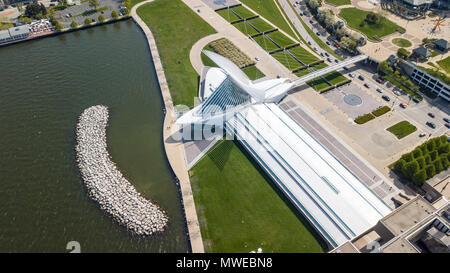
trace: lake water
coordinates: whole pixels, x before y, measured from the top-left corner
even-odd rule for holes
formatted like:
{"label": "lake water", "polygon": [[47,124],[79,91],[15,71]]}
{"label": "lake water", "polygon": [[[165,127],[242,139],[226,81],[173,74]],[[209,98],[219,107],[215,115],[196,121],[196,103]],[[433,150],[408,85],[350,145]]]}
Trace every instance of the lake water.
{"label": "lake water", "polygon": [[[130,20],[6,47],[0,49],[0,252],[68,252],[65,247],[69,241],[79,241],[82,252],[187,252],[187,242],[177,188],[170,173],[163,149],[162,138],[163,113],[160,92],[149,50],[144,36],[134,23]],[[114,162],[139,192],[162,207],[170,218],[169,226],[163,234],[144,238],[133,235],[102,212],[97,205],[88,198],[75,160],[75,129],[78,117],[84,109],[97,104],[109,106],[110,118],[107,134],[109,151]]]}

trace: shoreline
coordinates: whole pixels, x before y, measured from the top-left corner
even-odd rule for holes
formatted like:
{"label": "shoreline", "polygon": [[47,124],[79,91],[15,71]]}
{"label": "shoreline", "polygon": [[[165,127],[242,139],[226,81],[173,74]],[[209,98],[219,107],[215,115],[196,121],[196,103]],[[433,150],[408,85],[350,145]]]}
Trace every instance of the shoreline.
{"label": "shoreline", "polygon": [[176,118],[173,103],[166,79],[163,67],[160,58],[155,39],[151,31],[145,23],[136,13],[137,8],[154,0],[148,0],[137,4],[133,7],[130,13],[132,19],[141,29],[146,37],[153,61],[163,100],[165,109],[165,116],[163,124],[163,139],[165,152],[170,168],[174,175],[175,181],[181,193],[182,208],[184,212],[184,217],[188,232],[188,242],[191,252],[196,253],[204,253],[204,248],[194,200],[189,178],[187,167],[184,158],[184,151],[181,142],[170,143],[165,141],[180,128],[175,124]]}
{"label": "shoreline", "polygon": [[121,21],[123,21],[131,19],[131,16],[123,16],[117,19],[110,19],[103,22],[96,22],[92,24],[88,25],[83,25],[76,28],[69,28],[58,31],[53,31],[41,34],[41,35],[34,36],[30,36],[24,39],[16,40],[9,42],[4,43],[0,43],[0,48],[19,44],[27,42],[41,39],[60,35],[77,31],[86,29],[100,26],[110,24]]}

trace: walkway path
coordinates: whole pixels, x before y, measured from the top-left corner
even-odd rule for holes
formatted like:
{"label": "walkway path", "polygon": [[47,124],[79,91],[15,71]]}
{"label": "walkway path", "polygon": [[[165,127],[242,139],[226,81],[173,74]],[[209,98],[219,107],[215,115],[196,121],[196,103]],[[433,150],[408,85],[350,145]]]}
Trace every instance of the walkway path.
{"label": "walkway path", "polygon": [[225,37],[226,36],[222,33],[216,33],[204,37],[196,42],[192,47],[190,51],[190,61],[192,65],[198,74],[201,75],[201,72],[204,65],[203,64],[201,57],[201,52],[206,45],[215,40]]}
{"label": "walkway path", "polygon": [[164,146],[169,163],[179,181],[183,200],[185,213],[190,240],[192,252],[197,253],[203,253],[204,249],[201,234],[191,187],[189,178],[184,158],[184,152],[182,142],[177,142],[167,141],[173,133],[180,129],[175,125],[176,117],[172,100],[160,58],[158,50],[152,33],[148,27],[136,13],[137,8],[145,4],[152,2],[154,0],[148,0],[138,4],[132,8],[131,13],[132,18],[141,28],[146,36],[153,60],[157,75],[166,111],[163,132]]}

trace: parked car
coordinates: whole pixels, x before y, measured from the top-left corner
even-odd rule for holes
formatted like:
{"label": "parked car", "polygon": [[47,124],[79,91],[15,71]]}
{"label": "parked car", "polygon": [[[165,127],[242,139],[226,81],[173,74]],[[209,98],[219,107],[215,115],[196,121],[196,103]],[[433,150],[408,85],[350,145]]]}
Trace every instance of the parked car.
{"label": "parked car", "polygon": [[375,80],[379,83],[382,83],[383,81],[384,80],[380,77],[379,77]]}
{"label": "parked car", "polygon": [[421,133],[420,132],[419,137],[423,137],[427,134],[424,133]]}
{"label": "parked car", "polygon": [[311,24],[313,24],[313,21],[311,20],[308,22]]}
{"label": "parked car", "polygon": [[427,125],[432,128],[435,129],[436,127],[436,125],[432,122],[426,122],[426,126]]}
{"label": "parked car", "polygon": [[432,117],[430,118],[435,118],[435,115],[434,114],[430,112],[429,114],[428,112],[428,116]]}
{"label": "parked car", "polygon": [[325,44],[330,45],[330,42],[328,41],[325,42],[327,43]]}
{"label": "parked car", "polygon": [[445,126],[450,129],[450,123],[446,123]]}
{"label": "parked car", "polygon": [[324,53],[322,52],[319,54],[323,57],[324,57]]}
{"label": "parked car", "polygon": [[390,100],[389,96],[385,95],[383,95],[382,98],[386,101],[390,101]]}
{"label": "parked car", "polygon": [[339,63],[339,60],[337,59],[335,59],[335,63]]}
{"label": "parked car", "polygon": [[443,119],[446,123],[450,123],[450,119],[446,118],[443,118]]}
{"label": "parked car", "polygon": [[364,85],[366,88],[370,88],[368,84],[366,83],[364,83]]}
{"label": "parked car", "polygon": [[328,57],[330,56],[327,52],[323,53]]}
{"label": "parked car", "polygon": [[405,108],[408,106],[404,103],[400,103],[400,107]]}
{"label": "parked car", "polygon": [[380,93],[382,93],[382,89],[380,88],[376,88],[376,91]]}
{"label": "parked car", "polygon": [[417,103],[421,102],[416,98],[411,99],[416,103]]}
{"label": "parked car", "polygon": [[351,76],[349,77],[354,78],[354,75],[351,73],[349,73],[348,76]]}
{"label": "parked car", "polygon": [[259,57],[255,57],[255,60],[258,61],[260,60]]}
{"label": "parked car", "polygon": [[358,78],[359,79],[362,81],[366,80],[365,79],[362,75],[359,75]]}
{"label": "parked car", "polygon": [[350,70],[345,66],[342,68],[345,70]]}
{"label": "parked car", "polygon": [[332,62],[331,58],[327,58],[328,63],[329,62]]}
{"label": "parked car", "polygon": [[311,42],[309,41],[308,40],[308,44],[311,45]]}
{"label": "parked car", "polygon": [[321,35],[320,32],[316,32],[316,35],[319,36]]}

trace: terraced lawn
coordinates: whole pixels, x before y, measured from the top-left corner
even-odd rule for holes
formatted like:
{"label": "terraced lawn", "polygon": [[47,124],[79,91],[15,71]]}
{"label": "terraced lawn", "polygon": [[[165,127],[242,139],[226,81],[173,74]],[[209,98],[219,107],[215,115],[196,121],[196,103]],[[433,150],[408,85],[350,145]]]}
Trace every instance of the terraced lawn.
{"label": "terraced lawn", "polygon": [[348,26],[352,28],[360,31],[366,35],[368,39],[375,41],[374,35],[380,38],[390,34],[395,33],[397,28],[404,29],[386,18],[382,16],[380,22],[376,24],[364,24],[362,27],[361,24],[370,12],[362,10],[355,8],[345,8],[340,10],[339,16],[343,18],[347,22]]}
{"label": "terraced lawn", "polygon": [[416,131],[418,129],[413,125],[411,124],[407,121],[402,121],[386,129],[388,131],[395,135],[398,139],[401,139],[412,133]]}
{"label": "terraced lawn", "polygon": [[246,253],[261,248],[264,253],[279,252],[323,252],[324,244],[299,212],[291,206],[284,196],[273,183],[243,150],[241,150],[239,145],[231,141],[221,141],[190,170],[194,199],[199,219],[201,232],[206,252],[239,252]]}
{"label": "terraced lawn", "polygon": [[318,61],[319,59],[313,55],[301,46],[297,46],[289,49],[287,50],[294,55],[297,58],[307,65],[312,63]]}
{"label": "terraced lawn", "polygon": [[138,8],[137,13],[148,26],[154,35],[174,105],[183,104],[192,107],[194,103],[193,98],[197,95],[198,81],[198,76],[191,64],[189,58],[189,53],[193,44],[205,36],[215,33],[215,30],[180,0],[156,0]]}
{"label": "terraced lawn", "polygon": [[251,36],[259,33],[247,23],[245,22],[240,22],[232,25],[237,28],[239,30],[246,35]]}
{"label": "terraced lawn", "polygon": [[[338,72],[331,72],[322,76],[324,78],[333,85],[335,85],[342,82],[347,80],[343,75]],[[312,80],[306,83],[309,85],[314,89],[319,92],[326,88],[330,86],[325,80],[319,77],[317,78]]]}
{"label": "terraced lawn", "polygon": [[262,35],[254,38],[254,39],[265,51],[270,52],[279,49],[278,47],[263,35]]}
{"label": "terraced lawn", "polygon": [[268,33],[267,36],[271,38],[272,40],[283,48],[295,44],[295,42],[290,39],[280,32],[279,31],[275,31],[275,32]]}
{"label": "terraced lawn", "polygon": [[252,80],[256,80],[265,76],[265,74],[260,71],[256,66],[250,66],[240,69]]}
{"label": "terraced lawn", "polygon": [[241,19],[229,9],[224,9],[216,12],[226,20],[229,22],[231,22],[236,21]]}
{"label": "terraced lawn", "polygon": [[292,71],[301,67],[303,67],[303,65],[296,60],[286,52],[282,51],[271,55],[272,56],[287,68]]}
{"label": "terraced lawn", "polygon": [[266,32],[274,29],[273,27],[262,19],[260,18],[255,18],[253,19],[247,21],[247,22],[254,26],[257,29],[261,32]]}
{"label": "terraced lawn", "polygon": [[349,0],[325,0],[326,3],[331,4],[335,6],[339,6],[352,4],[351,3],[351,1]]}
{"label": "terraced lawn", "polygon": [[284,19],[280,11],[273,0],[241,0],[241,2],[246,5],[263,17],[268,20],[279,28],[281,29],[292,37],[296,37],[289,25]]}
{"label": "terraced lawn", "polygon": [[246,8],[242,6],[237,6],[232,8],[232,10],[238,14],[242,19],[246,19],[255,16],[255,14]]}

